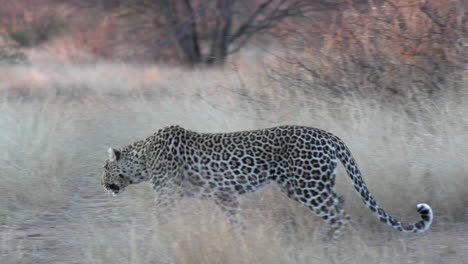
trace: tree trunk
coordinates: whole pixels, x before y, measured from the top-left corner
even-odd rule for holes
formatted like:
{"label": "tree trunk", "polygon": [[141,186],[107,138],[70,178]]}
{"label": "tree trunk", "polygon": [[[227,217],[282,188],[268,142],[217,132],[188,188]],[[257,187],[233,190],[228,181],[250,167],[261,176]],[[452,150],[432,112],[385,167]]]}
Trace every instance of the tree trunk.
{"label": "tree trunk", "polygon": [[[169,23],[170,29],[174,38],[177,42],[187,62],[193,66],[200,63],[202,59],[199,43],[198,34],[196,24],[196,15],[193,10],[190,0],[182,0],[182,6],[183,8],[182,13],[177,7],[175,1],[169,0],[159,0],[157,5]],[[188,22],[184,21],[185,17],[188,17]]]}
{"label": "tree trunk", "polygon": [[231,6],[232,4],[230,0],[218,0],[218,9],[220,13],[218,19],[218,25],[214,33],[210,49],[210,53],[206,60],[206,64],[217,66],[222,66],[225,62],[228,55],[228,50],[231,38],[230,38],[232,23],[232,11]]}
{"label": "tree trunk", "polygon": [[[184,42],[183,46],[183,50],[189,62],[193,65],[199,64],[202,60],[202,57],[200,49],[199,42],[197,27],[196,14],[193,10],[190,0],[184,0],[183,5],[186,10],[187,15],[190,19],[187,28],[187,34],[180,40]],[[182,27],[186,27],[183,24]]]}

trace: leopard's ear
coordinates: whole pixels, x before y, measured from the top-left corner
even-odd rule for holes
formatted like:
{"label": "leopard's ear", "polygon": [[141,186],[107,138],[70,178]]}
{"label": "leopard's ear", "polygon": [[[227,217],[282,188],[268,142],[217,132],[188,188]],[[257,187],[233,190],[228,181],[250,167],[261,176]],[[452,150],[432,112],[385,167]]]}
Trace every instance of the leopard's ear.
{"label": "leopard's ear", "polygon": [[110,148],[108,149],[109,157],[109,161],[113,162],[114,161],[118,161],[120,158],[120,153],[121,155],[120,151],[112,148]]}

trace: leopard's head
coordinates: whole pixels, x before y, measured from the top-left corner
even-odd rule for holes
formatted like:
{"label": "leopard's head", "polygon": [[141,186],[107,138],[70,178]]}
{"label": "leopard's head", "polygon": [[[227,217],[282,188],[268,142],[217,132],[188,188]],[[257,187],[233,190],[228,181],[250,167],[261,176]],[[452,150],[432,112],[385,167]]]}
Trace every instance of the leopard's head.
{"label": "leopard's head", "polygon": [[148,180],[145,165],[144,155],[134,150],[121,149],[123,150],[109,148],[108,152],[109,156],[104,165],[104,172],[101,181],[101,183],[106,190],[114,195],[121,193],[128,185],[137,183]]}

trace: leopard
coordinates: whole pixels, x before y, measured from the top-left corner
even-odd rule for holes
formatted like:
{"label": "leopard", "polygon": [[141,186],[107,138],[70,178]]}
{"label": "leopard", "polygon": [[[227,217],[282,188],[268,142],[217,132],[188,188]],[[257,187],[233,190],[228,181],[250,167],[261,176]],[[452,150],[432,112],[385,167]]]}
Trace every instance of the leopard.
{"label": "leopard", "polygon": [[121,193],[128,185],[149,182],[157,193],[156,205],[170,207],[173,201],[180,197],[200,197],[213,199],[230,220],[240,213],[239,196],[246,193],[255,192],[271,182],[276,183],[289,198],[305,206],[325,221],[328,228],[328,236],[335,240],[341,237],[343,227],[352,219],[343,208],[344,199],[335,191],[335,183],[338,161],[341,162],[355,189],[368,209],[383,223],[397,230],[404,232],[420,233],[429,229],[433,220],[433,209],[426,203],[417,204],[416,208],[421,218],[418,222],[412,223],[401,222],[386,212],[373,198],[349,149],[341,139],[329,132],[316,128],[304,126],[288,125],[263,129],[223,133],[198,133],[175,125],[164,127],[145,139],[120,148],[109,148],[101,183],[105,190],[114,195]]}

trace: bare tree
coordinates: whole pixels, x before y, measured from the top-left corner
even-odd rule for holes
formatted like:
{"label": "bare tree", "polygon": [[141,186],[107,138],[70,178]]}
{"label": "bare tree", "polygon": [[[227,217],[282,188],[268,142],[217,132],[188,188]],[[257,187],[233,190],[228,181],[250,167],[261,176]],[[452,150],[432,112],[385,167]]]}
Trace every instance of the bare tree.
{"label": "bare tree", "polygon": [[261,0],[257,1],[245,0],[129,0],[134,7],[143,7],[145,11],[154,13],[154,22],[167,27],[168,37],[162,46],[159,42],[159,47],[177,45],[186,61],[191,65],[205,64],[212,65],[223,65],[228,56],[238,51],[248,43],[254,35],[273,29],[287,18],[302,16],[309,11],[321,8],[335,7],[334,1],[304,0]]}

